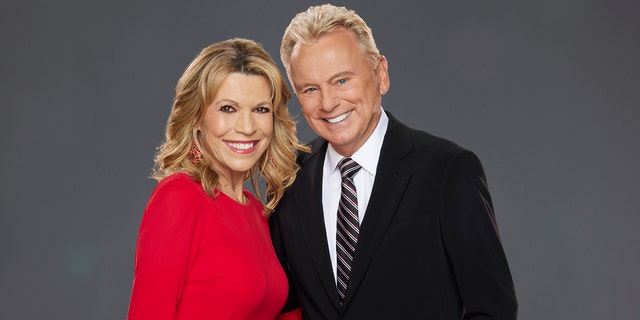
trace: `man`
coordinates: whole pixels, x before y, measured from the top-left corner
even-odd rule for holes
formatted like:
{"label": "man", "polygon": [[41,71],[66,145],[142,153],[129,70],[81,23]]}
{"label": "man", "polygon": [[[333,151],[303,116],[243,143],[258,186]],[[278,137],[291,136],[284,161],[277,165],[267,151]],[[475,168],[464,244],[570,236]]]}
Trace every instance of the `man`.
{"label": "man", "polygon": [[270,221],[274,246],[288,275],[291,286],[290,308],[301,306],[304,319],[517,319],[517,305],[512,279],[500,241],[490,198],[481,164],[474,154],[449,141],[409,128],[381,109],[381,99],[390,86],[387,59],[378,52],[369,27],[355,12],[339,7],[324,5],[311,8],[295,17],[285,32],[281,49],[281,57],[308,124],[320,137],[310,144],[312,153],[299,155],[300,170],[293,186],[284,195]]}

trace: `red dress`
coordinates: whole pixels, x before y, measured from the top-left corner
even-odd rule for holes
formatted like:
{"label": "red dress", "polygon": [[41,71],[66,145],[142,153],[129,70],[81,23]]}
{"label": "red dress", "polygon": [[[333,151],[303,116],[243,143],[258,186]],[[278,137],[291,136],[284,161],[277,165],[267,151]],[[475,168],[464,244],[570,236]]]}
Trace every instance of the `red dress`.
{"label": "red dress", "polygon": [[213,199],[204,192],[199,182],[193,180],[184,174],[174,174],[162,180],[155,189],[146,207],[139,232],[135,261],[133,286],[128,316],[130,320],[195,319],[274,319],[283,307],[288,291],[287,279],[275,255],[262,205],[249,191],[244,191],[249,203],[245,205],[238,203],[221,192]]}

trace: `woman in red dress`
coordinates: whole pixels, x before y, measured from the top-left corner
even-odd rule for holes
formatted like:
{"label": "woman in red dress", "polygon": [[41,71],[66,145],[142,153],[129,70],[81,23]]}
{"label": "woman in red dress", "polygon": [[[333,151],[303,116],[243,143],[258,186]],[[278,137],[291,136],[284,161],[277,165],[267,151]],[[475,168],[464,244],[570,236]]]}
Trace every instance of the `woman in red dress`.
{"label": "woman in red dress", "polygon": [[[288,283],[271,243],[266,217],[276,205],[286,188],[292,184],[298,168],[295,162],[296,150],[307,150],[297,142],[295,124],[288,112],[286,104],[290,96],[281,73],[267,52],[258,44],[250,40],[237,38],[214,44],[204,49],[187,68],[176,86],[176,94],[166,129],[166,139],[158,150],[153,177],[160,181],[148,201],[141,223],[136,250],[133,285],[128,316],[130,320],[195,319],[271,319],[278,317],[288,295]],[[261,175],[266,182],[266,192],[260,194],[257,181]],[[244,189],[244,182],[250,179],[257,196]],[[290,313],[280,318],[296,318],[298,313]],[[269,201],[263,206],[261,198]]]}

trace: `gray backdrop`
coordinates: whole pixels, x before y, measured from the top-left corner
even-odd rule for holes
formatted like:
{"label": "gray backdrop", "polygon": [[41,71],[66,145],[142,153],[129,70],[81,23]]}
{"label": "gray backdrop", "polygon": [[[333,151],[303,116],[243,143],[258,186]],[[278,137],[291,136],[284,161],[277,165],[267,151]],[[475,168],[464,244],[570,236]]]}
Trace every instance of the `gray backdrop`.
{"label": "gray backdrop", "polygon": [[[357,10],[372,27],[381,52],[388,57],[392,86],[382,105],[410,125],[453,140],[478,153],[486,169],[504,245],[512,271],[520,304],[520,319],[636,319],[640,287],[640,237],[635,230],[639,227],[640,153],[640,7],[639,1],[597,0],[484,1],[353,1],[335,1]],[[124,319],[128,307],[136,236],[144,206],[155,182],[149,178],[155,148],[161,141],[177,78],[202,47],[236,35],[257,40],[278,60],[279,40],[291,17],[316,1],[98,1],[37,1],[3,0],[0,4],[0,192],[0,319]],[[299,135],[306,142],[314,136],[300,115]],[[293,114],[301,112],[295,98],[289,105]]]}

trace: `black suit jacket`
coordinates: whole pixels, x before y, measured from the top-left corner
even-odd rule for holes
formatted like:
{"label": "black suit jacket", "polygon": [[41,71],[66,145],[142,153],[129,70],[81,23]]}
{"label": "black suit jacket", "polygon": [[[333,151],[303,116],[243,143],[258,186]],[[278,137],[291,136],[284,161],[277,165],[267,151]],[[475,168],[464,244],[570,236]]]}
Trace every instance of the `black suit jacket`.
{"label": "black suit jacket", "polygon": [[311,143],[312,153],[300,155],[299,162],[302,167],[293,186],[288,190],[270,218],[271,233],[276,251],[288,275],[291,287],[289,309],[301,305],[304,319],[516,319],[517,305],[513,283],[500,240],[490,197],[481,163],[473,153],[451,142],[405,126],[389,114],[389,123],[382,147],[373,189],[365,217],[361,223],[360,233],[344,304],[340,307],[330,260],[322,211],[322,171],[327,142],[320,137]]}

